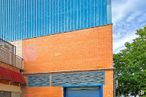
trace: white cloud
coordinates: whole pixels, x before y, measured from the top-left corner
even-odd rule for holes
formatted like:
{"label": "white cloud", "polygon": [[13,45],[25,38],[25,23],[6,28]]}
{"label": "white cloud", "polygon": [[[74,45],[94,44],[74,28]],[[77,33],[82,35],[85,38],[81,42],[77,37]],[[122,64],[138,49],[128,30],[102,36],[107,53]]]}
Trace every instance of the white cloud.
{"label": "white cloud", "polygon": [[139,0],[113,0],[113,4],[112,2],[113,6],[112,8],[113,20],[114,24],[115,23],[122,19],[124,17],[129,13],[132,12],[133,13],[141,11],[140,8],[141,10],[143,6],[144,7],[146,3],[146,0],[141,1]]}
{"label": "white cloud", "polygon": [[114,34],[113,32],[114,44],[113,43],[114,53],[119,52],[122,48],[123,50],[125,42],[131,42],[135,37],[136,39],[136,33],[135,35],[136,30],[146,25],[146,11],[145,7],[146,3],[146,0],[140,0],[142,1],[138,0],[113,0],[112,7],[113,13],[112,17],[113,16],[114,29],[113,30]]}
{"label": "white cloud", "polygon": [[123,37],[118,39],[118,38],[114,40],[113,48],[115,48],[114,51],[114,53],[118,53],[120,50],[124,49],[125,46],[123,45],[127,42],[132,42],[134,38],[135,39],[137,36],[134,32],[128,35],[124,35],[128,37]]}

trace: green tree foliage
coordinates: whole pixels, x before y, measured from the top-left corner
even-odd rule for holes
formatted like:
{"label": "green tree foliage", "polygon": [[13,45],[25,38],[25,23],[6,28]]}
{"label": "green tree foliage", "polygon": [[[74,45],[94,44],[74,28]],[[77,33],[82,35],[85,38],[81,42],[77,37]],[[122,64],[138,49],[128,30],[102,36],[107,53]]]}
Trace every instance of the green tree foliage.
{"label": "green tree foliage", "polygon": [[137,34],[138,37],[135,39],[134,39],[132,43],[128,43],[128,41],[125,45],[125,49],[120,51],[118,54],[114,54],[115,77],[118,82],[118,86],[116,90],[118,94],[128,95],[129,93],[133,95],[137,95],[140,90],[146,89],[146,27],[145,27],[142,29],[138,30],[136,34]]}

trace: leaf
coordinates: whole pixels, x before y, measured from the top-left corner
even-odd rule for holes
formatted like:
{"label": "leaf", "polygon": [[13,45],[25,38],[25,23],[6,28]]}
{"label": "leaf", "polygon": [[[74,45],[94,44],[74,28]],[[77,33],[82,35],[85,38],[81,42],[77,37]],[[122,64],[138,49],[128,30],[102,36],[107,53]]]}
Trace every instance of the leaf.
{"label": "leaf", "polygon": [[137,33],[135,33],[139,36],[135,39],[134,39],[132,43],[125,43],[125,49],[118,53],[119,54],[114,54],[114,59],[115,75],[117,81],[118,79],[118,84],[117,93],[120,94],[118,93],[125,95],[129,94],[136,95],[137,95],[139,91],[145,88],[146,88],[146,27],[145,27],[142,29],[137,30]]}

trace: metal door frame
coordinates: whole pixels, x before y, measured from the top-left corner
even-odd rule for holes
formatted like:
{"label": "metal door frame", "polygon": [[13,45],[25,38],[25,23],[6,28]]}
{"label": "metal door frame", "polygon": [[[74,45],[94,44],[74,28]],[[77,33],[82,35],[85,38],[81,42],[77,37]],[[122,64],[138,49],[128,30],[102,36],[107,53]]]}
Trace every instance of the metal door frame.
{"label": "metal door frame", "polygon": [[71,86],[73,85],[67,85],[63,86],[64,95],[63,93],[64,97],[66,97],[65,93],[66,89],[67,88],[71,88],[84,87],[99,87],[99,97],[103,97],[103,84],[89,84],[91,85],[87,84],[79,84],[81,85],[77,85]]}

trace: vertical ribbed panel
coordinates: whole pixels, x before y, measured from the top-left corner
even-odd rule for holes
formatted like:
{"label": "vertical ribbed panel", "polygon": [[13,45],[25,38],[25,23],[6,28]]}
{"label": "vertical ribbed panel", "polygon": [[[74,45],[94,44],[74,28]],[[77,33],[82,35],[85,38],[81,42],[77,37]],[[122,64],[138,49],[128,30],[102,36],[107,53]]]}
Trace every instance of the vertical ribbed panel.
{"label": "vertical ribbed panel", "polygon": [[109,24],[111,23],[111,1],[109,0],[0,0],[0,37],[5,39],[8,40],[18,40],[22,39],[35,37],[53,34],[64,32],[68,32],[70,31],[82,29]]}
{"label": "vertical ribbed panel", "polygon": [[111,0],[107,0],[107,24],[111,24],[112,22],[112,18],[111,5]]}

